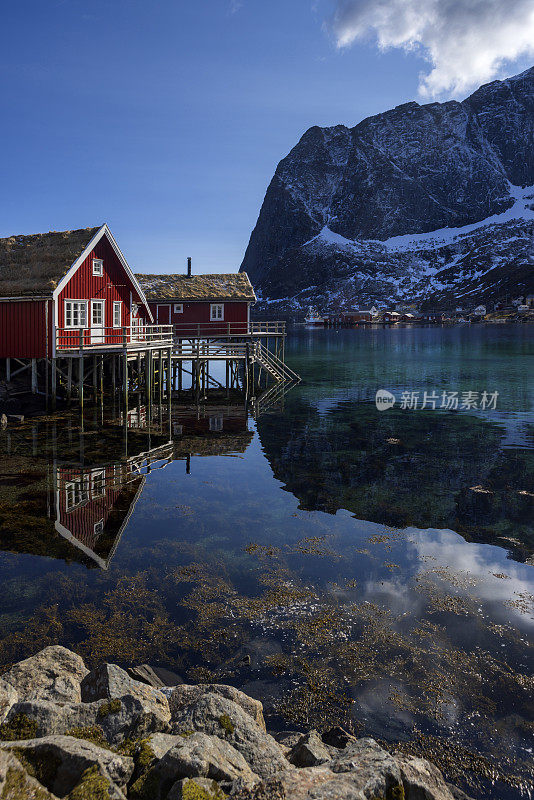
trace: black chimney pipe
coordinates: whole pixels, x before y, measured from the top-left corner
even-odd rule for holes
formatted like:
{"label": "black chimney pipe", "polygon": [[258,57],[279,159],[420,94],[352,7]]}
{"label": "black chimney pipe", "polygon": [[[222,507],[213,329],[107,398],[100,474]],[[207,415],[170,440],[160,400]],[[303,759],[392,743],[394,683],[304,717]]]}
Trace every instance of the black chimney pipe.
{"label": "black chimney pipe", "polygon": [[187,276],[190,277],[191,277],[192,271],[191,261],[192,261],[191,257],[188,257],[187,262]]}

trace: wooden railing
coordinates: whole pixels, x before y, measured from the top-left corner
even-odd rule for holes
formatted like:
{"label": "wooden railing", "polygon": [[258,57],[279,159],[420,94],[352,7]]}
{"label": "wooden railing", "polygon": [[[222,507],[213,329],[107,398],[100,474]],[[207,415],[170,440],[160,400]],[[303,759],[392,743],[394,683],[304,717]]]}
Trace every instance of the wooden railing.
{"label": "wooden railing", "polygon": [[171,347],[173,343],[173,325],[140,325],[135,327],[125,326],[120,328],[112,327],[68,329],[61,328],[56,330],[56,351],[60,352],[71,351],[80,351],[112,348],[141,349],[145,347]]}
{"label": "wooden railing", "polygon": [[230,337],[249,336],[257,335],[266,336],[285,336],[285,321],[247,322],[239,322],[207,321],[209,322],[191,323],[174,323],[174,330],[176,338],[196,338],[224,336]]}

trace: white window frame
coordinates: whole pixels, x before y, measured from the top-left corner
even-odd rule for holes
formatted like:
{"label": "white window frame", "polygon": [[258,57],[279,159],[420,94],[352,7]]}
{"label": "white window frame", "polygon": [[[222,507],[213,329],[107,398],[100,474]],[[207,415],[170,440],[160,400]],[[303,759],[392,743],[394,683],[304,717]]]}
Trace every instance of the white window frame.
{"label": "white window frame", "polygon": [[103,518],[98,521],[99,522],[94,523],[94,534],[95,538],[99,537],[104,531],[104,518]]}
{"label": "white window frame", "polygon": [[91,499],[105,497],[106,493],[106,469],[98,469],[96,470],[92,470],[91,475]]}
{"label": "white window frame", "polygon": [[183,303],[175,303],[173,307],[174,313],[177,314],[182,314],[183,312]]}
{"label": "white window frame", "polygon": [[222,432],[224,425],[224,418],[221,414],[216,416],[209,416],[209,430],[212,432]]}
{"label": "white window frame", "polygon": [[[122,301],[113,301],[113,328],[122,328]],[[116,322],[116,312],[118,309],[118,325]]]}
{"label": "white window frame", "polygon": [[[211,303],[210,306],[210,321],[224,321],[224,303]],[[219,308],[220,310],[220,317],[219,314]]]}
{"label": "white window frame", "polygon": [[65,511],[68,512],[80,506],[85,504],[89,501],[90,497],[89,476],[85,474],[74,478],[72,480],[65,482]]}
{"label": "white window frame", "polygon": [[103,259],[92,259],[92,272],[93,276],[99,277],[103,277]]}
{"label": "white window frame", "polygon": [[[66,299],[64,302],[64,315],[65,329],[74,330],[87,328],[88,316],[88,300],[82,300]],[[81,324],[81,320],[78,324],[73,324],[74,316],[74,306],[77,306],[78,319],[80,320],[80,309],[84,307],[84,324]],[[68,323],[69,311],[69,305],[70,307],[71,324]]]}

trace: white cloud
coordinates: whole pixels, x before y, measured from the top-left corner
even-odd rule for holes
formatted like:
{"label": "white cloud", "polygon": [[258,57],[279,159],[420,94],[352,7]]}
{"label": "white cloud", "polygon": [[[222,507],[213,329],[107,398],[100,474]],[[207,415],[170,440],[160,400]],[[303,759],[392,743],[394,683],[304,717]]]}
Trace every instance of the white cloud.
{"label": "white cloud", "polygon": [[498,76],[505,64],[523,57],[534,56],[534,0],[336,0],[336,8],[330,25],[339,47],[346,47],[356,41],[375,36],[380,49],[399,48],[418,51],[433,65],[427,74],[421,75],[419,91],[424,98],[443,96],[459,96],[471,89]]}

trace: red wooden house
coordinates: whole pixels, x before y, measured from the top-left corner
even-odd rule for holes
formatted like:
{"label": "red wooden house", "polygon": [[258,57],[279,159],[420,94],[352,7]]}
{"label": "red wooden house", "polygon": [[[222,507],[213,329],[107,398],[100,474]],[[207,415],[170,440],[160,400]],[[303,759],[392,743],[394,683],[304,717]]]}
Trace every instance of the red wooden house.
{"label": "red wooden house", "polygon": [[173,324],[175,336],[186,338],[194,336],[244,335],[250,333],[250,308],[256,301],[254,290],[246,273],[192,275],[189,262],[188,274],[168,274],[158,275],[144,274],[136,276],[148,300],[151,312],[157,324]]}
{"label": "red wooden house", "polygon": [[105,223],[100,227],[70,231],[8,237],[0,240],[0,358],[35,359],[53,358],[82,347],[94,351],[133,344],[141,338],[151,336],[147,324],[154,320],[143,292],[108,227]]}

